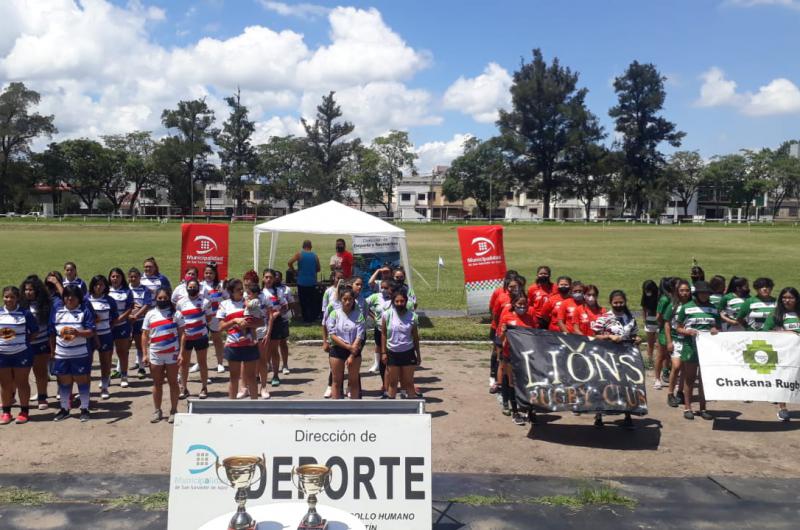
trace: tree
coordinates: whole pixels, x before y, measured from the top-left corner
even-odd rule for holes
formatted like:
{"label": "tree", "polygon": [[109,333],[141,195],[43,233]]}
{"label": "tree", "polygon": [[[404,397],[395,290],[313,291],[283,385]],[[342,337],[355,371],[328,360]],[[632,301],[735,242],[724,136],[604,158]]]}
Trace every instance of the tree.
{"label": "tree", "polygon": [[768,148],[760,151],[741,150],[741,154],[734,154],[716,157],[708,164],[707,171],[708,182],[720,189],[728,191],[729,199],[729,206],[735,208],[745,208],[745,218],[749,218],[750,209],[757,199],[769,191],[770,183],[770,172],[771,152]]}
{"label": "tree", "polygon": [[355,145],[354,141],[347,141],[343,139],[354,131],[354,125],[347,121],[336,122],[342,115],[341,109],[334,100],[334,93],[332,90],[327,96],[323,96],[322,102],[317,108],[316,118],[313,123],[308,123],[305,119],[301,120],[306,133],[307,139],[311,152],[316,163],[314,168],[316,200],[319,203],[334,199],[341,199],[348,185],[340,170],[345,160],[350,154]]}
{"label": "tree", "polygon": [[228,193],[232,195],[235,201],[235,212],[241,215],[247,181],[251,180],[258,164],[256,153],[251,143],[251,138],[255,128],[254,122],[248,119],[248,108],[241,104],[240,90],[237,90],[236,95],[224,98],[231,110],[228,120],[224,122],[222,131],[216,136],[216,142],[220,149],[221,169]]}
{"label": "tree", "polygon": [[685,133],[676,130],[676,126],[659,115],[663,107],[666,96],[664,85],[665,79],[652,64],[643,64],[633,61],[623,75],[615,79],[614,86],[618,99],[618,104],[610,109],[609,114],[615,121],[615,129],[621,136],[619,143],[625,156],[621,174],[623,190],[626,197],[627,205],[636,216],[641,216],[644,210],[648,190],[655,187],[665,160],[658,147],[664,141],[678,148]]}
{"label": "tree", "polygon": [[678,196],[683,203],[684,216],[688,216],[688,210],[689,204],[697,193],[699,189],[703,184],[706,176],[705,169],[705,164],[698,151],[678,151],[672,154],[667,165],[665,178],[667,179],[671,193]]}
{"label": "tree", "polygon": [[559,178],[562,158],[568,143],[576,107],[583,107],[587,89],[577,89],[578,74],[560,64],[558,58],[554,58],[550,66],[546,63],[540,50],[534,48],[532,63],[522,63],[519,70],[514,73],[511,90],[512,100],[512,111],[500,110],[497,124],[508,148],[513,153],[515,173],[522,186],[538,190],[543,200],[543,214],[545,218],[550,218],[550,203],[552,195],[557,192],[561,185]]}
{"label": "tree", "polygon": [[151,189],[165,183],[156,168],[154,156],[156,145],[149,131],[135,131],[121,135],[108,135],[102,137],[105,144],[114,154],[118,164],[118,169],[126,181],[134,190],[125,196],[129,199],[129,214],[133,215],[135,211],[135,205],[143,189]]}
{"label": "tree", "polygon": [[294,207],[297,202],[306,196],[311,185],[309,176],[313,163],[313,159],[305,139],[291,136],[281,137],[272,137],[268,143],[257,146],[257,156],[259,161],[260,173],[265,177],[266,181],[264,188],[267,193],[275,197],[286,201],[290,212],[294,211]]}
{"label": "tree", "polygon": [[45,151],[32,154],[32,160],[34,169],[37,180],[50,188],[51,192],[51,201],[53,205],[53,213],[57,215],[59,214],[66,213],[62,204],[62,186],[66,173],[66,161],[58,143],[53,142],[49,144]]}
{"label": "tree", "polygon": [[175,130],[175,134],[160,145],[158,161],[177,165],[173,168],[160,167],[162,174],[168,175],[170,186],[177,186],[189,191],[185,194],[179,190],[170,189],[170,197],[180,201],[174,203],[183,210],[187,208],[194,214],[194,186],[196,181],[210,180],[215,174],[214,169],[207,161],[207,157],[212,151],[208,141],[217,135],[218,131],[212,127],[215,120],[214,113],[208,106],[204,99],[180,101],[176,110],[165,109],[162,113],[162,123],[165,128]]}
{"label": "tree", "polygon": [[87,207],[90,215],[94,212],[96,200],[104,194],[103,190],[113,169],[112,155],[97,141],[85,139],[77,139],[60,142],[58,151],[63,158],[64,182],[70,187],[72,192],[80,198]]}
{"label": "tree", "polygon": [[446,173],[442,188],[445,196],[449,201],[457,201],[471,198],[475,200],[482,217],[488,216],[489,212],[496,209],[500,199],[510,190],[509,173],[505,154],[503,150],[504,141],[496,137],[483,142],[472,136],[464,142],[464,153],[453,161]]}
{"label": "tree", "polygon": [[778,215],[784,200],[789,197],[798,197],[800,194],[800,159],[790,155],[789,150],[790,144],[798,142],[784,142],[775,153],[772,165],[772,185],[771,198],[775,215]]}
{"label": "tree", "polygon": [[388,216],[392,209],[392,199],[395,186],[402,180],[403,170],[415,171],[414,162],[418,157],[414,151],[407,132],[403,131],[392,130],[386,135],[375,138],[372,143],[372,149],[378,157],[378,163],[373,178],[366,181],[368,193],[370,199],[383,205]]}
{"label": "tree", "polygon": [[27,89],[23,83],[13,81],[0,95],[0,209],[5,209],[7,205],[9,187],[11,183],[9,179],[9,170],[14,159],[21,158],[27,158],[31,141],[35,138],[42,135],[49,136],[58,132],[53,124],[54,116],[43,116],[37,113],[30,113],[29,108],[38,104],[40,100],[40,93]]}

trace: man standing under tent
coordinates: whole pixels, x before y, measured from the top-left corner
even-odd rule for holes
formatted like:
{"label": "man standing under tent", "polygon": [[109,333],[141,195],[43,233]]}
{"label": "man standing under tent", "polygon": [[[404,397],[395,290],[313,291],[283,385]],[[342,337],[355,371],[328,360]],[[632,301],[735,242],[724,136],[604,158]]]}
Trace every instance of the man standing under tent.
{"label": "man standing under tent", "polygon": [[351,278],[353,271],[353,254],[346,250],[345,240],[340,238],[336,240],[336,253],[330,257],[330,269],[332,272],[340,268],[343,272],[345,278]]}

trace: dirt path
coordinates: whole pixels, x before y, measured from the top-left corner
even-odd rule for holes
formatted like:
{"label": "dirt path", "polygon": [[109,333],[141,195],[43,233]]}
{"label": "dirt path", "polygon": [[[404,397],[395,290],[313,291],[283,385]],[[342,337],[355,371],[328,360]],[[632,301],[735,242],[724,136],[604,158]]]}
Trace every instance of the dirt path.
{"label": "dirt path", "polygon": [[[425,393],[428,411],[433,415],[433,450],[435,472],[514,473],[575,477],[616,476],[677,476],[726,475],[764,477],[799,477],[800,469],[793,457],[800,449],[800,414],[794,411],[794,421],[784,425],[775,420],[775,407],[766,403],[712,402],[709,409],[720,417],[714,421],[684,420],[680,410],[666,407],[665,392],[648,389],[650,415],[637,421],[638,430],[627,432],[610,423],[602,430],[593,428],[591,415],[552,414],[542,417],[547,423],[534,428],[514,426],[509,419],[501,414],[496,398],[487,393],[488,362],[485,348],[471,349],[453,346],[426,346],[423,350],[425,365],[418,373],[418,383]],[[148,423],[152,409],[149,380],[133,380],[128,390],[113,386],[111,400],[97,402],[91,421],[83,425],[75,418],[56,424],[51,421],[57,409],[33,412],[30,424],[0,426],[0,473],[56,472],[119,473],[169,473],[172,427],[165,422],[155,425]],[[284,378],[282,386],[273,393],[273,399],[301,399],[320,398],[324,389],[328,362],[316,347],[293,346],[291,350],[291,365],[298,371]],[[214,383],[209,389],[212,397],[226,397],[227,373],[222,378],[213,373]],[[363,382],[369,399],[377,398],[378,378],[364,373]],[[197,373],[191,375],[190,389],[199,390]]]}

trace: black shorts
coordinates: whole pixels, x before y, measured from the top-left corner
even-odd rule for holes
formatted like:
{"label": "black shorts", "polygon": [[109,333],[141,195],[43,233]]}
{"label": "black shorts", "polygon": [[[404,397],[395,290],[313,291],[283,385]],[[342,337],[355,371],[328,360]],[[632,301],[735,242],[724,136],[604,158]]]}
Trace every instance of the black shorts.
{"label": "black shorts", "polygon": [[247,362],[259,360],[259,352],[257,347],[254,345],[252,346],[226,347],[224,349],[224,358],[229,361],[236,362]]}
{"label": "black shorts", "polygon": [[282,340],[288,338],[289,334],[289,323],[281,317],[277,317],[273,323],[270,335],[270,340]]}
{"label": "black shorts", "polygon": [[374,331],[374,338],[375,344],[380,350],[382,347],[382,330],[376,328]]}
{"label": "black shorts", "polygon": [[490,330],[489,335],[490,341],[494,342],[496,335],[496,331],[495,329],[490,327]]}
{"label": "black shorts", "polygon": [[[329,356],[335,358],[342,360],[346,360],[350,355],[350,351],[341,347],[337,345],[332,345],[330,349]],[[361,351],[359,350],[355,355],[355,357],[361,357]]]}
{"label": "black shorts", "polygon": [[209,341],[208,336],[204,336],[196,339],[186,340],[184,346],[186,352],[205,350],[209,348]]}
{"label": "black shorts", "polygon": [[408,366],[417,365],[417,358],[414,350],[412,349],[402,352],[395,352],[389,351],[387,356],[388,358],[388,366]]}

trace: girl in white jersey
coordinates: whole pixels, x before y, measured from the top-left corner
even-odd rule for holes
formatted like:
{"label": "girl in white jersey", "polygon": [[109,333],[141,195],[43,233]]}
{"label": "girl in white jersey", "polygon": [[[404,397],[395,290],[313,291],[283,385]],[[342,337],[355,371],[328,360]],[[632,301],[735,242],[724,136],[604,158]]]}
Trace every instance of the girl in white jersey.
{"label": "girl in white jersey", "polygon": [[141,283],[141,273],[137,268],[133,267],[128,271],[128,286],[131,292],[133,299],[133,308],[129,318],[132,330],[132,336],[137,352],[137,362],[135,367],[138,371],[138,376],[140,380],[146,377],[146,366],[143,355],[143,321],[147,312],[154,306],[154,301],[150,289]]}
{"label": "girl in white jersey", "polygon": [[18,287],[8,286],[3,289],[3,305],[0,309],[0,393],[2,397],[2,415],[0,415],[0,425],[8,425],[13,419],[11,412],[11,405],[15,390],[19,395],[21,410],[16,420],[18,424],[28,423],[29,415],[29,404],[30,394],[29,375],[32,363],[32,354],[29,347],[31,338],[35,336],[39,329],[36,320],[30,312],[19,305],[20,293]]}
{"label": "girl in white jersey", "polygon": [[382,351],[382,360],[388,365],[386,377],[387,392],[390,399],[395,399],[398,381],[409,398],[413,399],[417,397],[413,382],[413,378],[416,366],[421,364],[421,354],[418,333],[418,319],[416,313],[407,307],[409,300],[405,290],[399,289],[392,295],[392,306],[384,312],[381,319]]}
{"label": "girl in white jersey", "polygon": [[181,352],[182,362],[180,366],[182,388],[180,398],[184,399],[189,396],[188,383],[189,366],[192,350],[196,352],[202,386],[198,397],[204,400],[207,396],[208,366],[207,353],[209,343],[207,326],[212,316],[210,302],[202,297],[198,279],[186,281],[186,296],[181,298],[176,305],[176,321],[183,330],[181,342]]}
{"label": "girl in white jersey", "polygon": [[82,423],[89,420],[90,378],[92,363],[92,343],[95,333],[94,312],[82,302],[83,294],[79,287],[72,285],[63,288],[63,305],[53,306],[49,326],[50,340],[54,358],[52,373],[58,379],[61,408],[52,420],[61,421],[69,417],[70,401],[73,383],[77,384],[81,406],[80,419]]}
{"label": "girl in white jersey", "polygon": [[143,274],[141,279],[141,283],[150,290],[152,298],[155,299],[155,296],[158,289],[165,288],[171,292],[172,290],[171,284],[167,277],[161,274],[155,258],[149,257],[143,261]]}
{"label": "girl in white jersey", "polygon": [[[267,351],[267,359],[271,366],[273,374],[271,384],[274,388],[280,385],[280,346],[282,341],[288,338],[289,332],[288,318],[284,318],[284,314],[288,314],[288,302],[282,293],[275,284],[275,271],[271,269],[265,269],[262,274],[262,291],[268,310],[279,312],[280,316],[273,324],[270,334],[266,339],[268,340]],[[266,359],[262,363],[262,369],[266,369]],[[261,385],[265,385],[266,377]]]}
{"label": "girl in white jersey", "polygon": [[52,303],[48,290],[38,276],[30,275],[22,283],[20,289],[22,297],[20,302],[20,306],[30,311],[36,320],[40,331],[29,341],[33,356],[33,369],[37,390],[38,410],[48,409],[47,396],[47,388],[49,380],[48,364],[51,356],[50,343],[47,328],[50,316]]}
{"label": "girl in white jersey", "polygon": [[285,337],[280,339],[279,346],[282,365],[281,373],[284,375],[290,375],[291,371],[288,365],[289,350],[288,346],[289,326],[292,314],[298,314],[296,311],[296,301],[291,288],[282,282],[282,273],[277,270],[274,271],[275,285],[279,298],[286,299],[286,308],[281,310],[281,317],[286,323]]}
{"label": "girl in white jersey", "polygon": [[91,280],[89,286],[89,293],[86,298],[86,302],[90,305],[95,315],[95,333],[94,344],[99,354],[99,360],[101,375],[100,389],[101,393],[101,399],[109,399],[110,395],[109,390],[114,340],[111,327],[118,321],[118,313],[116,303],[112,298],[108,296],[109,288],[107,279],[102,275],[96,275]]}
{"label": "girl in white jersey", "polygon": [[128,387],[128,371],[129,353],[132,337],[132,328],[130,318],[134,308],[134,297],[125,280],[124,272],[119,268],[112,268],[109,272],[109,289],[108,296],[115,301],[118,317],[112,325],[112,333],[117,359],[117,369],[111,374],[111,378],[120,377],[120,385],[123,389]]}
{"label": "girl in white jersey", "polygon": [[217,373],[224,373],[225,370],[223,360],[224,344],[218,320],[216,317],[216,313],[222,300],[227,299],[227,292],[220,281],[217,266],[213,263],[207,263],[204,269],[203,276],[203,281],[201,284],[201,291],[204,298],[208,299],[211,305],[212,314],[212,318],[209,324],[209,329],[212,342],[214,346],[217,363]]}
{"label": "girl in white jersey", "polygon": [[78,276],[77,267],[74,262],[69,261],[64,264],[64,277],[62,281],[63,287],[73,285],[78,286],[85,297],[88,293],[86,283]]}
{"label": "girl in white jersey", "polygon": [[156,293],[155,303],[156,307],[148,312],[143,321],[143,337],[144,357],[149,363],[153,384],[153,394],[154,412],[151,418],[151,423],[159,423],[163,417],[161,408],[165,375],[170,389],[170,412],[168,418],[168,423],[173,423],[177,409],[179,389],[178,384],[178,367],[181,361],[180,343],[182,339],[182,330],[175,321],[175,310],[170,298],[171,294],[167,288],[159,288]]}
{"label": "girl in white jersey", "polygon": [[356,303],[356,296],[351,287],[346,287],[342,292],[340,298],[341,306],[330,313],[327,317],[327,327],[330,344],[329,358],[332,375],[332,399],[342,399],[342,390],[345,367],[348,372],[348,389],[352,399],[361,399],[359,375],[361,362],[361,350],[363,346],[366,332],[364,314]]}
{"label": "girl in white jersey", "polygon": [[187,292],[186,291],[188,282],[194,280],[198,280],[199,274],[198,267],[190,266],[185,271],[182,282],[174,289],[171,296],[172,302],[177,305],[181,300],[187,296]]}

